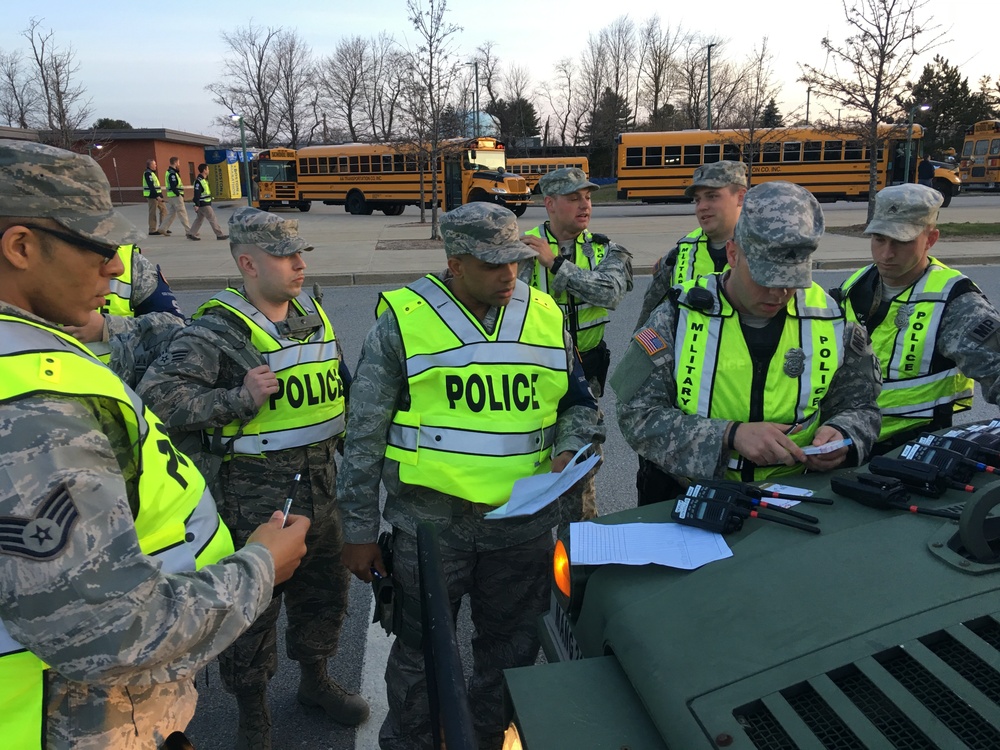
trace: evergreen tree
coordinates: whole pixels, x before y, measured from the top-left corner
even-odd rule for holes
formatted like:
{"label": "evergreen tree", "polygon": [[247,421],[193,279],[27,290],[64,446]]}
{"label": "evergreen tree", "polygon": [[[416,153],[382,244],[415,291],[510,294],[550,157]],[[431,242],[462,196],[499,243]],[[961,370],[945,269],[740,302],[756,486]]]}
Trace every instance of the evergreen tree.
{"label": "evergreen tree", "polygon": [[591,149],[590,158],[591,176],[604,177],[611,176],[617,137],[621,133],[630,129],[631,109],[626,99],[606,87],[590,120],[586,123],[584,132]]}
{"label": "evergreen tree", "polygon": [[761,115],[760,128],[776,128],[784,125],[782,116],[777,106],[774,97],[770,98]]}
{"label": "evergreen tree", "polygon": [[93,124],[93,129],[104,130],[127,130],[134,129],[132,125],[126,121],[121,119],[107,118],[100,118]]}
{"label": "evergreen tree", "polygon": [[978,121],[991,118],[993,113],[988,99],[982,91],[971,91],[967,78],[962,76],[958,67],[950,65],[947,59],[937,54],[932,64],[926,64],[919,79],[914,83],[909,83],[907,93],[898,98],[900,104],[908,112],[914,107],[928,103],[931,109],[924,111],[916,110],[913,121],[926,129],[923,148],[924,153],[939,154],[949,148],[961,149],[965,130],[970,125]]}

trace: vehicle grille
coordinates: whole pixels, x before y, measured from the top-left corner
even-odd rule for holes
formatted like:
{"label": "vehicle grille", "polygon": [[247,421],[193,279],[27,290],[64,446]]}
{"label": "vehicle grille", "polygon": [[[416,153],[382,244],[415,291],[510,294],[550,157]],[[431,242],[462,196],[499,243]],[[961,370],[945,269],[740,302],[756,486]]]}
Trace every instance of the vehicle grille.
{"label": "vehicle grille", "polygon": [[1000,711],[1000,674],[994,664],[1000,664],[1000,624],[992,618],[982,618],[942,631],[938,631],[794,685],[735,709],[732,713],[756,749],[763,750],[794,750],[799,746],[794,738],[807,736],[810,743],[818,742],[829,750],[863,750],[868,746],[863,738],[878,732],[891,747],[906,750],[969,748],[984,750],[1000,748],[1000,731],[995,727]]}

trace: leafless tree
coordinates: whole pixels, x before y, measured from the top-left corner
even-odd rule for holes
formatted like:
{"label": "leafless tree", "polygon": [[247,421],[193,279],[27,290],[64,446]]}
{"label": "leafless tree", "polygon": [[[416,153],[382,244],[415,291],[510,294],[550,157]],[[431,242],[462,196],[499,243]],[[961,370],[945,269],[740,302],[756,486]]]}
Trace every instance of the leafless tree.
{"label": "leafless tree", "polygon": [[608,86],[608,60],[607,41],[604,34],[589,35],[581,57],[580,70],[581,85],[580,90],[581,95],[580,107],[577,112],[577,120],[581,126],[583,122],[591,121],[597,109],[604,91]]}
{"label": "leafless tree", "polygon": [[556,65],[554,78],[545,88],[547,100],[556,120],[556,128],[559,144],[563,146],[567,145],[567,138],[570,133],[570,124],[577,97],[577,72],[576,67],[571,58],[562,58]]}
{"label": "leafless tree", "polygon": [[[274,27],[262,28],[251,23],[232,32],[222,32],[221,36],[227,53],[223,63],[223,80],[205,86],[214,96],[213,100],[227,112],[241,115],[252,144],[261,148],[273,146],[281,128],[281,113],[277,99],[280,82],[278,56],[284,29]],[[229,115],[222,115],[217,120],[218,124],[227,129],[233,128],[233,122]]]}
{"label": "leafless tree", "polygon": [[671,99],[676,95],[679,83],[677,57],[690,35],[683,32],[679,29],[675,31],[669,27],[663,28],[658,15],[654,15],[645,23],[640,32],[640,36],[644,50],[644,64],[639,73],[641,99],[648,113],[649,126],[651,130],[669,130]]}
{"label": "leafless tree", "polygon": [[41,19],[32,18],[21,34],[29,42],[33,64],[32,80],[39,93],[41,107],[44,111],[44,125],[53,132],[56,145],[68,148],[74,141],[73,132],[83,127],[91,116],[91,101],[85,98],[86,94],[85,88],[76,82],[79,65],[72,47],[61,48],[54,42],[54,32],[41,30]]}
{"label": "leafless tree", "polygon": [[318,79],[325,99],[339,124],[346,128],[352,141],[359,141],[361,134],[367,132],[367,124],[365,120],[364,92],[369,73],[368,69],[371,58],[368,41],[359,35],[340,40],[332,54],[320,63]]}
{"label": "leafless tree", "polygon": [[679,64],[680,84],[680,93],[684,98],[681,107],[688,128],[701,128],[707,111],[707,100],[709,69],[709,45],[712,45],[712,107],[714,113],[723,112],[727,102],[734,97],[740,82],[739,76],[734,74],[731,66],[726,63],[723,52],[725,42],[721,38],[712,36],[692,35],[685,40],[685,45]]}
{"label": "leafless tree", "polygon": [[606,52],[607,87],[616,95],[627,101],[632,101],[635,87],[638,77],[635,68],[641,64],[637,58],[635,25],[626,14],[618,18],[601,31],[602,45]]}
{"label": "leafless tree", "polygon": [[28,129],[36,120],[38,113],[39,96],[21,51],[5,52],[0,51],[0,115],[7,126]]}
{"label": "leafless tree", "polygon": [[831,71],[801,64],[801,81],[811,86],[814,95],[833,100],[858,116],[849,118],[848,129],[864,139],[870,155],[870,167],[868,220],[873,216],[878,173],[878,151],[884,140],[879,133],[879,123],[891,123],[905,116],[897,99],[904,93],[908,74],[914,59],[940,43],[942,36],[936,26],[928,26],[918,21],[918,14],[927,4],[926,0],[858,0],[850,5],[842,0],[847,22],[852,31],[843,44],[837,44],[827,36],[820,43],[833,67]]}
{"label": "leafless tree", "polygon": [[439,192],[437,162],[442,153],[440,130],[441,117],[457,77],[457,66],[455,60],[454,37],[462,28],[446,20],[447,0],[407,0],[408,19],[417,33],[419,40],[416,48],[410,50],[411,70],[416,88],[414,100],[410,113],[415,122],[419,114],[426,124],[418,128],[420,136],[426,134],[429,147],[431,182],[431,239],[440,239],[438,224],[438,210]]}
{"label": "leafless tree", "polygon": [[383,33],[369,40],[368,51],[371,60],[367,66],[368,75],[363,92],[365,114],[369,124],[371,137],[376,141],[387,141],[393,138],[406,73],[404,56],[399,46],[391,35]]}
{"label": "leafless tree", "polygon": [[276,51],[278,84],[275,97],[278,117],[288,144],[293,148],[311,143],[315,132],[320,124],[311,105],[318,97],[314,64],[310,47],[294,32],[283,32],[279,37]]}

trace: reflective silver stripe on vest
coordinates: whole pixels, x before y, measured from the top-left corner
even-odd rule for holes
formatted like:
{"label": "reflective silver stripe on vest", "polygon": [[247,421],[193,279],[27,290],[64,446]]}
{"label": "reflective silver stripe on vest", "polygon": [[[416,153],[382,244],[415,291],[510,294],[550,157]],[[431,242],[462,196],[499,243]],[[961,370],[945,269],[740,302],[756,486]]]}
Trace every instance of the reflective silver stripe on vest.
{"label": "reflective silver stripe on vest", "polygon": [[[268,334],[271,338],[281,341],[290,341],[296,346],[300,346],[301,342],[289,339],[278,332],[275,323],[271,321],[259,310],[251,304],[242,296],[229,290],[222,290],[212,298],[235,309],[251,320]],[[302,293],[295,299],[307,313],[317,312],[308,294]],[[321,326],[314,335],[319,334],[319,338],[325,338],[325,327]]]}
{"label": "reflective silver stripe on vest", "polygon": [[244,435],[233,441],[231,446],[236,454],[256,455],[315,444],[342,433],[345,428],[345,418],[343,412],[336,417],[318,424],[304,427],[263,433],[256,435]]}
{"label": "reflective silver stripe on vest", "polygon": [[195,570],[197,557],[208,545],[219,530],[220,519],[212,496],[206,487],[193,513],[185,520],[186,540],[150,556],[161,562],[163,573],[176,573]]}
{"label": "reflective silver stripe on vest", "polygon": [[[812,366],[817,355],[813,345],[814,337],[813,331],[814,319],[806,318],[798,318],[799,328],[800,344],[805,356],[806,366],[798,377],[799,383],[798,401],[795,412],[796,420],[802,421],[805,409],[813,395]],[[837,349],[839,364],[842,368],[844,358],[843,345],[846,323],[843,318],[832,322],[834,333],[834,340],[830,345],[831,349]],[[820,308],[809,308],[814,311]]]}
{"label": "reflective silver stripe on vest", "polygon": [[434,354],[416,355],[407,359],[406,370],[408,377],[413,377],[433,368],[442,367],[460,368],[473,364],[492,365],[513,363],[538,366],[562,372],[566,371],[566,351],[562,349],[547,348],[539,346],[512,342],[508,343],[479,342],[465,345],[455,349]]}
{"label": "reflective silver stripe on vest", "polygon": [[[879,407],[884,416],[903,416],[915,418],[933,418],[933,408],[962,399],[973,397],[974,389],[970,387],[957,393],[945,394],[931,401],[913,404],[905,404],[893,407]],[[935,383],[939,380],[950,378],[961,374],[957,367],[939,373],[935,373],[915,378],[883,382],[883,392],[888,392],[896,390],[906,391]]]}
{"label": "reflective silver stripe on vest", "polygon": [[553,443],[556,429],[555,425],[529,433],[499,434],[452,428],[445,428],[423,425],[418,428],[393,424],[390,428],[388,436],[389,445],[416,453],[418,447],[422,450],[432,450],[450,453],[500,457],[527,455],[550,448]]}
{"label": "reflective silver stripe on vest", "polygon": [[329,362],[334,359],[339,359],[340,354],[337,341],[306,343],[263,354],[272,372],[277,373],[304,362],[317,363]]}
{"label": "reflective silver stripe on vest", "polygon": [[109,283],[111,294],[116,295],[120,298],[127,301],[131,301],[132,285],[124,282],[117,278],[112,278]]}
{"label": "reflective silver stripe on vest", "polygon": [[[682,366],[694,366],[703,368],[698,395],[698,415],[707,418],[710,410],[712,390],[712,377],[703,377],[711,363],[711,373],[717,369],[719,342],[723,320],[720,316],[708,316],[707,333],[708,341],[705,347],[705,356],[700,363],[681,363],[680,358],[675,356],[675,380],[678,384],[682,380],[680,370]],[[678,306],[678,323],[675,335],[675,352],[682,352],[688,328],[688,316],[691,311],[687,307]],[[718,277],[710,275],[706,279],[706,288],[713,296],[716,308],[718,304]]]}
{"label": "reflective silver stripe on vest", "polygon": [[1,324],[10,324],[11,332],[4,331],[4,335],[0,339],[0,356],[8,356],[32,353],[49,350],[64,351],[82,355],[95,362],[102,364],[93,357],[92,353],[81,344],[77,345],[71,343],[50,332],[26,322],[22,322],[11,320],[2,320]]}
{"label": "reflective silver stripe on vest", "polygon": [[[933,305],[933,313],[926,322],[923,334],[923,352],[917,372],[925,374],[930,372],[934,353],[936,349],[936,338],[946,307],[945,303],[955,284],[965,277],[958,275],[952,277],[939,292],[927,292],[926,287],[931,275],[927,271],[915,285],[906,301],[895,299],[893,304],[916,304],[922,302],[943,303]],[[905,335],[913,329],[908,319],[906,327],[898,331],[895,339],[896,343],[888,371],[890,379],[900,378],[906,355],[907,356]],[[910,379],[906,382],[913,383],[915,379]]]}
{"label": "reflective silver stripe on vest", "polygon": [[[488,341],[485,335],[465,314],[463,306],[454,304],[454,299],[432,280],[425,276],[408,285],[409,289],[420,296],[431,306],[454,335],[465,344]],[[511,300],[503,309],[496,337],[497,341],[517,342],[521,335],[527,313],[527,306],[530,295],[530,287],[518,279]]]}
{"label": "reflective silver stripe on vest", "polygon": [[842,313],[836,305],[823,307],[809,307],[806,303],[806,293],[809,289],[798,289],[795,293],[795,305],[798,318],[812,318],[829,319],[842,317]]}

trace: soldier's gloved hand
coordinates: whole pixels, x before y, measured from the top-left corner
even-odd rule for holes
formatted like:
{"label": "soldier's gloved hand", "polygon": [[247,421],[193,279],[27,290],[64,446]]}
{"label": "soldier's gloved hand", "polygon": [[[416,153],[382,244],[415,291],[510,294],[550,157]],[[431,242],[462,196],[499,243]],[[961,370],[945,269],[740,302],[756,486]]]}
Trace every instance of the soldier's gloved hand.
{"label": "soldier's gloved hand", "polygon": [[249,536],[248,543],[260,543],[269,549],[273,560],[275,572],[274,585],[282,583],[290,578],[299,565],[306,551],[305,536],[311,524],[310,518],[301,515],[289,514],[286,520],[282,510],[276,510],[267,523],[260,526]]}
{"label": "soldier's gloved hand", "polygon": [[773,465],[782,464],[791,466],[798,462],[804,462],[806,457],[800,448],[785,434],[791,426],[767,422],[748,422],[739,425],[736,433],[734,446],[738,452],[758,465]]}
{"label": "soldier's gloved hand", "polygon": [[268,398],[279,390],[279,386],[277,378],[267,365],[262,365],[249,370],[245,375],[243,384],[250,394],[256,406],[261,407]]}
{"label": "soldier's gloved hand", "polygon": [[383,562],[381,551],[378,544],[374,542],[363,544],[344,544],[342,555],[342,562],[356,577],[365,582],[371,582],[373,577],[372,572],[373,567],[382,577],[387,577],[388,573]]}

